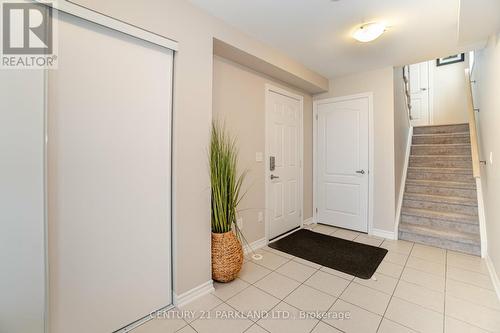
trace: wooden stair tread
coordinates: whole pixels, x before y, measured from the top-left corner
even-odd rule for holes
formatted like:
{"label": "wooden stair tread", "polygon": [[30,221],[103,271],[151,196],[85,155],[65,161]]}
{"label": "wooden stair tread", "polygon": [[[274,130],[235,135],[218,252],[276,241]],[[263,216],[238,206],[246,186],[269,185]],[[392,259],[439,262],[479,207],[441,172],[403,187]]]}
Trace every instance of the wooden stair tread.
{"label": "wooden stair tread", "polygon": [[450,188],[459,189],[476,189],[476,187],[475,183],[466,182],[448,181],[427,180],[411,179],[407,179],[406,184],[410,184],[415,186],[434,187]]}
{"label": "wooden stair tread", "polygon": [[478,215],[470,215],[461,213],[457,213],[438,211],[426,209],[407,207],[402,207],[402,214],[411,216],[431,218],[438,220],[445,220],[452,221],[458,223],[467,223],[474,224],[478,223]]}
{"label": "wooden stair tread", "polygon": [[460,197],[456,196],[434,195],[430,194],[414,193],[405,193],[404,197],[411,200],[427,201],[430,202],[440,203],[457,204],[478,207],[477,200],[478,199],[472,198]]}
{"label": "wooden stair tread", "polygon": [[467,174],[472,174],[472,168],[445,168],[441,167],[413,166],[408,166],[408,171],[413,170],[411,171],[418,172],[431,172],[438,173]]}
{"label": "wooden stair tread", "polygon": [[470,133],[468,132],[452,132],[448,133],[419,133],[412,135],[415,137],[455,137],[470,136]]}
{"label": "wooden stair tread", "polygon": [[451,241],[470,244],[476,245],[480,245],[480,239],[479,235],[459,231],[451,229],[443,228],[431,227],[420,225],[416,225],[404,223],[400,223],[400,231],[405,232],[412,233],[427,237],[431,237],[445,239]]}

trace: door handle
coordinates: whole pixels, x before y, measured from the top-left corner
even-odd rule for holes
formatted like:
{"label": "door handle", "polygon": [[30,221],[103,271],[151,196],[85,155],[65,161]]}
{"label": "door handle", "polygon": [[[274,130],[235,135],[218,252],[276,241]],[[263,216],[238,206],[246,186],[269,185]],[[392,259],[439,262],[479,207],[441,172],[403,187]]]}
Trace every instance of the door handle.
{"label": "door handle", "polygon": [[276,176],[271,174],[270,179],[272,180],[280,178],[278,177],[280,176]]}
{"label": "door handle", "polygon": [[428,89],[426,88],[421,88],[422,91],[426,91]]}
{"label": "door handle", "polygon": [[365,174],[365,171],[363,170],[357,170],[356,173],[364,175],[362,174]]}

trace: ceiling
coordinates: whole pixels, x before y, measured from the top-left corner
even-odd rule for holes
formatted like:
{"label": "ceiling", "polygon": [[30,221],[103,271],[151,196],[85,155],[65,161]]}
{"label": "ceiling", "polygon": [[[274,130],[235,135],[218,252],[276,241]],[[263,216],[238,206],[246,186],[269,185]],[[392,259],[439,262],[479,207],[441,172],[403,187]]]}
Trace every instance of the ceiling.
{"label": "ceiling", "polygon": [[[460,45],[458,28],[459,12],[459,0],[279,0],[189,0],[194,4],[254,37],[280,50],[311,69],[329,78],[390,66],[409,64],[452,54],[470,48],[471,42],[475,42],[475,36],[468,36],[467,44]],[[350,37],[353,30],[362,22],[381,21],[391,27],[382,37],[371,43],[358,43]]]}

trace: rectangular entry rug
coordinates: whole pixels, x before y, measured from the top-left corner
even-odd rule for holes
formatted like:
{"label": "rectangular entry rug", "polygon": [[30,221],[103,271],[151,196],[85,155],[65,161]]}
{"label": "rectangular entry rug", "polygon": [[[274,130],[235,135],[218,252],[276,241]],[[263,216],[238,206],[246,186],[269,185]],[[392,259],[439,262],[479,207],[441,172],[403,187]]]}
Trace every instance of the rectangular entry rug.
{"label": "rectangular entry rug", "polygon": [[363,279],[370,279],[385,256],[388,251],[387,249],[372,246],[326,235],[305,229],[301,229],[293,233],[272,243],[267,246],[292,255]]}

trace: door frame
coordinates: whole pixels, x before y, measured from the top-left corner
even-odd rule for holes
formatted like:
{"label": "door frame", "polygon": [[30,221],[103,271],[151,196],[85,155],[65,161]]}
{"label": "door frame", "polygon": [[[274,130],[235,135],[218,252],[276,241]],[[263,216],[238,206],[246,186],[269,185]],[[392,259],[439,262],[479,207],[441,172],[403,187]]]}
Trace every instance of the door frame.
{"label": "door frame", "polygon": [[[300,104],[299,113],[299,137],[298,141],[299,149],[299,163],[300,167],[299,180],[299,197],[300,211],[299,215],[300,219],[300,223],[299,227],[303,228],[303,213],[304,209],[303,200],[303,147],[304,141],[303,139],[304,97],[284,89],[268,83],[265,83],[265,134],[264,165],[265,189],[264,198],[265,205],[264,209],[265,231],[265,244],[269,243],[270,235],[270,200],[269,192],[270,190],[270,182],[269,157],[268,140],[270,139],[268,134],[270,129],[270,115],[269,94],[272,92],[297,100]],[[288,233],[275,238],[276,240],[287,235]]]}
{"label": "door frame", "polygon": [[429,125],[434,125],[434,80],[435,62],[433,61],[429,61],[428,64],[428,80],[429,102],[428,100],[429,108]]}
{"label": "door frame", "polygon": [[373,228],[374,207],[373,202],[374,194],[374,178],[372,174],[374,163],[374,137],[373,92],[365,92],[367,93],[362,93],[337,97],[314,100],[313,103],[313,223],[317,223],[318,218],[317,213],[318,186],[317,183],[317,162],[318,154],[317,150],[318,114],[318,106],[324,104],[328,104],[336,102],[346,101],[363,98],[368,98],[368,132],[369,143],[368,148],[368,173],[367,171],[368,180],[368,234],[373,236],[374,226]]}

